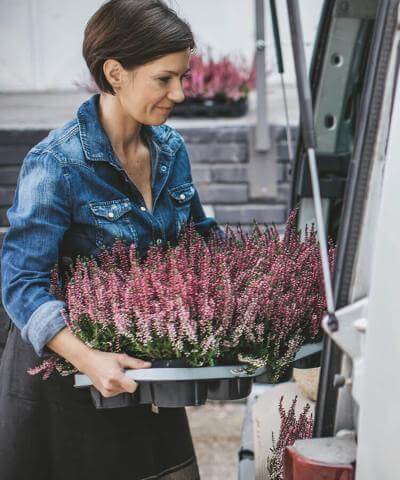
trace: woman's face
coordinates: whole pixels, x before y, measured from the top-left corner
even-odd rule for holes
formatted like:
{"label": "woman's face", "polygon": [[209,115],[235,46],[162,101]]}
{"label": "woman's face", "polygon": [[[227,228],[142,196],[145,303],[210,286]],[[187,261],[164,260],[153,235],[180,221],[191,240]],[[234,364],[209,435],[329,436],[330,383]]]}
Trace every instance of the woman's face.
{"label": "woman's face", "polygon": [[122,68],[119,87],[115,91],[125,114],[143,125],[159,125],[165,122],[174,105],[183,102],[185,98],[182,87],[182,81],[189,69],[190,49],[166,55],[158,59],[129,71]]}

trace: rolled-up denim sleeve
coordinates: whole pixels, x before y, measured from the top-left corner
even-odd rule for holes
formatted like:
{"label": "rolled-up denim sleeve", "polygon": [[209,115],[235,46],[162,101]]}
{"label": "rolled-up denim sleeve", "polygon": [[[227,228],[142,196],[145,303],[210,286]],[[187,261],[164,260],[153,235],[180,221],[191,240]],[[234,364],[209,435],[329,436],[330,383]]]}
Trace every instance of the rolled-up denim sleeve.
{"label": "rolled-up denim sleeve", "polygon": [[49,340],[65,327],[65,322],[60,311],[65,307],[65,303],[55,298],[50,292],[50,271],[58,261],[60,245],[64,235],[71,223],[70,190],[65,166],[51,153],[32,150],[24,160],[20,171],[13,203],[7,214],[10,225],[4,239],[1,260],[2,290],[2,301],[7,314],[21,331],[22,338],[33,346],[38,356],[45,356],[44,348]]}

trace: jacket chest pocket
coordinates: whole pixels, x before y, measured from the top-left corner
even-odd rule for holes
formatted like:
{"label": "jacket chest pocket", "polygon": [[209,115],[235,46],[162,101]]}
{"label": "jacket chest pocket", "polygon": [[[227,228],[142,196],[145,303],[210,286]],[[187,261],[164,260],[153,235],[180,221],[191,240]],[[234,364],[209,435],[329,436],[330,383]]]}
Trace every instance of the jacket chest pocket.
{"label": "jacket chest pocket", "polygon": [[129,200],[122,199],[102,202],[89,202],[90,209],[94,217],[96,225],[96,244],[99,248],[104,246],[109,247],[114,243],[116,239],[120,239],[130,243],[137,243],[138,239],[137,231],[132,221],[131,210],[131,204]]}
{"label": "jacket chest pocket", "polygon": [[177,231],[178,235],[185,224],[189,222],[191,209],[191,202],[195,193],[195,186],[191,183],[186,183],[181,185],[169,188],[168,192],[171,197],[174,206],[176,222]]}

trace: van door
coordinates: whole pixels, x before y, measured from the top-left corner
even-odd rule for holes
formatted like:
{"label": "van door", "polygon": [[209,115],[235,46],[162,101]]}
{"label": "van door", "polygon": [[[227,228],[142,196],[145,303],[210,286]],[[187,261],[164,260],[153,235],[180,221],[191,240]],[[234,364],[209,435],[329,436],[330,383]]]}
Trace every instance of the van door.
{"label": "van door", "polygon": [[[374,245],[376,220],[379,209],[384,160],[396,77],[394,63],[397,58],[397,21],[398,1],[329,1],[325,3],[322,22],[315,47],[311,73],[317,140],[317,157],[326,228],[329,236],[338,243],[335,279],[335,297],[337,310],[352,305],[356,309],[344,312],[352,318],[357,314],[362,318],[370,286],[371,251]],[[335,333],[328,329],[325,337],[314,433],[316,437],[332,436],[340,429],[357,430],[358,403],[351,394],[351,386],[345,383],[338,389],[343,379],[351,378],[354,366],[351,352],[346,351],[346,339],[360,353],[363,326],[350,329],[356,338],[351,339],[349,331],[341,327],[339,314],[339,330]],[[294,170],[292,194],[292,206],[300,205],[299,228],[314,221],[314,215],[309,173],[304,148],[300,140]],[[363,298],[365,303],[354,303]]]}

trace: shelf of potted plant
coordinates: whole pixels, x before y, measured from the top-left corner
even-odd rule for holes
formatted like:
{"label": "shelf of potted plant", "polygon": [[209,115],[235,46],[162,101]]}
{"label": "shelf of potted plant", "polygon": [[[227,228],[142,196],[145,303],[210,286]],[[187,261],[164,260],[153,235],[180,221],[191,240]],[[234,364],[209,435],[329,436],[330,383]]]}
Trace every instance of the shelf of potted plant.
{"label": "shelf of potted plant", "polygon": [[183,79],[183,86],[186,98],[183,103],[175,105],[171,115],[186,117],[239,117],[245,115],[248,109],[248,94],[255,86],[255,77],[254,68],[248,68],[243,59],[237,61],[227,56],[215,61],[209,52],[207,56],[203,54],[193,55],[190,61],[190,74]]}
{"label": "shelf of potted plant", "polygon": [[[194,225],[188,225],[176,245],[166,247],[152,246],[145,258],[138,258],[134,245],[127,245],[117,240],[111,250],[105,250],[96,258],[78,259],[61,283],[57,271],[53,271],[52,292],[66,303],[65,320],[71,331],[89,346],[100,350],[127,354],[152,362],[152,368],[127,372],[129,376],[139,382],[140,386],[133,396],[124,395],[117,399],[103,399],[92,389],[95,405],[101,407],[140,403],[152,403],[158,406],[182,406],[202,404],[208,399],[226,400],[246,397],[250,392],[253,379],[269,370],[268,382],[277,382],[285,374],[292,363],[312,354],[318,354],[319,345],[303,346],[309,343],[319,341],[321,336],[321,318],[326,308],[317,235],[313,229],[305,231],[303,237],[296,229],[296,211],[289,216],[284,236],[280,237],[274,226],[262,229],[257,226],[249,234],[226,227],[225,236],[213,235],[206,241],[195,230]],[[55,356],[29,371],[33,374],[42,373],[45,379],[54,371],[64,374],[76,373],[76,386],[88,385],[87,380],[59,357]],[[331,247],[330,258],[333,266],[335,249]]]}

